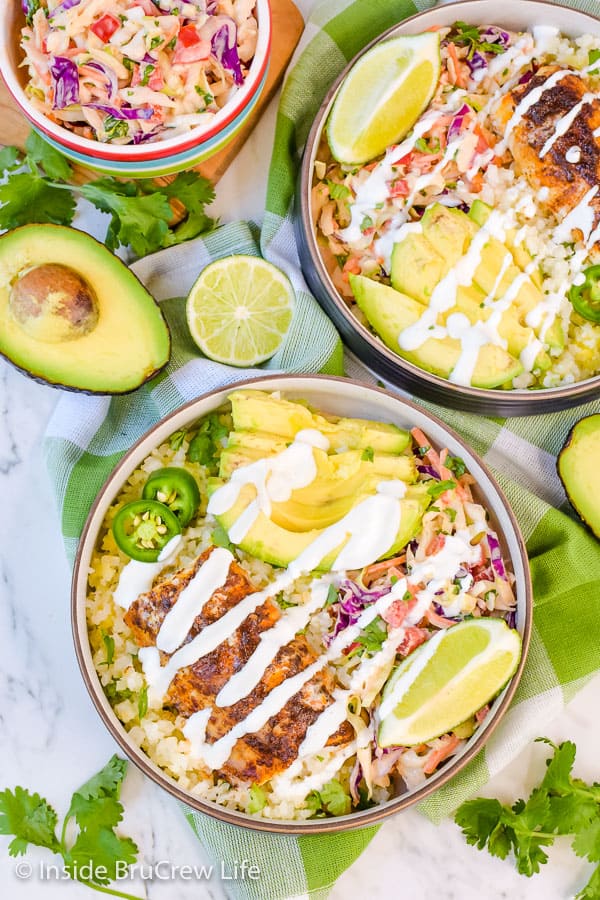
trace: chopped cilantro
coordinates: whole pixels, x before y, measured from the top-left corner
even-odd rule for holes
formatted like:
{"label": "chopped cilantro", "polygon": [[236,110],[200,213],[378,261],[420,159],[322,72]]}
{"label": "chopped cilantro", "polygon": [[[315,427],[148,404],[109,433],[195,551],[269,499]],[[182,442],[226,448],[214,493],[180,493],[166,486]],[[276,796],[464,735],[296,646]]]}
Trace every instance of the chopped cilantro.
{"label": "chopped cilantro", "polygon": [[195,435],[190,442],[187,454],[189,461],[198,463],[207,466],[212,473],[216,473],[218,466],[218,459],[223,448],[223,442],[230,430],[223,420],[223,414],[216,412],[206,417]]}
{"label": "chopped cilantro", "polygon": [[347,655],[348,660],[357,655],[362,656],[365,652],[373,654],[381,650],[383,644],[387,636],[387,629],[383,619],[378,615],[363,629],[358,637],[352,650]]}
{"label": "chopped cilantro", "polygon": [[470,25],[462,21],[455,22],[449,35],[449,39],[455,44],[468,47],[467,59],[472,59],[476,51],[496,54],[500,54],[504,52],[505,48],[501,42],[496,42],[482,41],[480,37],[480,29],[476,26]]}
{"label": "chopped cilantro", "polygon": [[458,478],[465,474],[466,470],[466,466],[463,459],[459,457],[448,456],[444,464],[446,468],[450,469],[456,476]]}
{"label": "chopped cilantro", "polygon": [[327,608],[332,605],[338,601],[338,592],[334,585],[329,585],[327,597],[325,602],[324,607]]}
{"label": "chopped cilantro", "polygon": [[229,539],[228,532],[224,529],[222,525],[218,524],[213,530],[211,534],[211,540],[213,545],[217,547],[222,547],[230,550],[234,550],[234,546]]}
{"label": "chopped cilantro", "polygon": [[371,446],[365,447],[360,458],[364,461],[373,461],[374,457],[374,449]]}
{"label": "chopped cilantro", "polygon": [[112,663],[114,659],[115,643],[113,637],[106,632],[102,631],[102,637],[106,652],[106,660],[103,664],[109,667]]}
{"label": "chopped cilantro", "polygon": [[452,480],[442,480],[444,481],[435,482],[428,485],[427,489],[427,493],[435,500],[446,491],[455,488],[457,485],[456,481]]}
{"label": "chopped cilantro", "polygon": [[340,200],[344,199],[350,195],[350,190],[346,185],[327,180],[327,184],[331,198],[335,200]]}
{"label": "chopped cilantro", "polygon": [[360,227],[360,229],[363,234],[375,226],[371,217],[367,215],[363,217]]}
{"label": "chopped cilantro", "polygon": [[140,692],[138,700],[138,717],[140,720],[144,718],[148,710],[148,688],[146,684],[144,684]]}
{"label": "chopped cilantro", "polygon": [[440,142],[438,138],[433,139],[429,141],[422,137],[420,137],[415,143],[416,149],[424,153],[431,154],[435,154],[439,152],[440,148]]}
{"label": "chopped cilantro", "polygon": [[251,814],[261,811],[267,805],[267,796],[265,791],[258,784],[252,784],[249,790],[249,796],[250,798],[247,807],[247,812]]}
{"label": "chopped cilantro", "polygon": [[184,428],[173,433],[169,439],[169,445],[172,450],[177,451],[181,446],[184,440],[186,435],[186,431]]}

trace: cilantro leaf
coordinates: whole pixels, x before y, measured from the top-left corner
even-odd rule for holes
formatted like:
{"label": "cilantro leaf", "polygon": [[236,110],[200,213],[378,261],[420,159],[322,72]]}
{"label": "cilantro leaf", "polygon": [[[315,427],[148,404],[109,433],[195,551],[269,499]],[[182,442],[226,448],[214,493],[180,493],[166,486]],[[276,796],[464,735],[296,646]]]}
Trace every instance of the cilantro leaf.
{"label": "cilantro leaf", "polygon": [[598,900],[600,897],[600,865],[594,871],[586,886],[576,895],[575,900]]}
{"label": "cilantro leaf", "polygon": [[335,200],[342,200],[346,198],[350,195],[350,189],[344,184],[340,184],[327,179],[327,186],[329,190],[330,197]]}
{"label": "cilantro leaf", "polygon": [[466,473],[466,466],[463,459],[459,457],[448,456],[445,461],[444,465],[454,473],[457,478],[459,478]]}
{"label": "cilantro leaf", "polygon": [[597,804],[593,799],[583,797],[573,794],[569,794],[565,796],[549,797],[549,811],[546,823],[546,828],[559,834],[567,834],[576,833],[584,829],[597,814]]}
{"label": "cilantro leaf", "polygon": [[351,798],[339,781],[333,779],[322,787],[319,793],[324,809],[332,815],[339,816],[348,814],[351,810]]}
{"label": "cilantro leaf", "polygon": [[250,799],[247,808],[248,813],[255,813],[261,811],[266,806],[267,800],[266,792],[257,784],[252,784],[249,790]]}
{"label": "cilantro leaf", "polygon": [[569,741],[565,741],[559,746],[554,745],[552,742],[546,741],[554,750],[554,755],[546,762],[547,770],[540,786],[546,790],[563,791],[570,791],[571,787],[571,774],[575,760],[576,750],[575,744]]}
{"label": "cilantro leaf", "polygon": [[117,182],[111,178],[103,178],[81,186],[80,191],[84,197],[100,210],[112,216],[105,243],[113,252],[119,245],[130,246],[135,255],[144,256],[168,245],[169,222],[173,219],[173,211],[166,197],[162,192],[143,196],[137,196],[135,184]]}
{"label": "cilantro leaf", "polygon": [[90,881],[97,884],[106,885],[115,879],[120,871],[119,864],[125,863],[129,865],[136,861],[138,850],[137,845],[129,838],[118,837],[111,828],[100,826],[87,828],[81,830],[73,845],[64,855],[65,868],[74,879],[81,880],[88,880],[81,877],[82,870],[88,874],[88,867],[90,871]]}
{"label": "cilantro leaf", "polygon": [[114,754],[107,764],[95,775],[83,784],[76,793],[86,798],[91,799],[102,797],[110,797],[118,799],[122,782],[125,776],[127,769],[127,761]]}
{"label": "cilantro leaf", "polygon": [[229,433],[230,428],[224,422],[220,413],[212,413],[204,419],[197,433],[191,440],[188,448],[187,457],[190,462],[196,462],[208,467],[212,473],[216,473],[218,466],[218,458],[223,447],[223,441]]}
{"label": "cilantro leaf", "polygon": [[230,540],[227,532],[222,525],[218,524],[213,530],[211,534],[211,540],[214,546],[221,547],[232,550],[234,546]]}
{"label": "cilantro leaf", "polygon": [[0,151],[0,172],[4,172],[20,165],[21,163],[21,154],[18,148],[13,146],[5,146]]}
{"label": "cilantro leaf", "polygon": [[123,809],[122,804],[114,798],[109,796],[97,797],[90,797],[75,791],[72,798],[68,817],[74,817],[80,828],[97,827],[115,827],[123,818]]}
{"label": "cilantro leaf", "polygon": [[364,627],[355,642],[355,645],[346,656],[349,659],[356,655],[362,655],[366,652],[374,654],[380,650],[387,636],[387,628],[381,616],[376,616],[373,620]]}
{"label": "cilantro leaf", "polygon": [[366,461],[373,461],[374,457],[374,449],[368,445],[363,451],[361,456],[361,460]]}
{"label": "cilantro leaf", "polygon": [[69,192],[53,186],[40,176],[27,173],[17,173],[10,176],[9,180],[0,186],[0,229],[10,229],[32,223],[71,224],[75,211],[75,200]]}
{"label": "cilantro leaf", "polygon": [[37,132],[31,130],[26,141],[25,146],[29,159],[42,166],[46,175],[51,179],[63,182],[67,182],[73,173],[72,167],[63,154],[58,151],[44,140]]}
{"label": "cilantro leaf", "polygon": [[169,439],[169,445],[172,450],[177,451],[181,446],[186,436],[187,432],[184,428],[173,433]]}
{"label": "cilantro leaf", "polygon": [[572,843],[572,847],[575,853],[581,857],[586,857],[592,862],[600,862],[600,818],[597,817],[578,833]]}
{"label": "cilantro leaf", "polygon": [[[459,825],[468,844],[476,846],[480,850],[485,848],[492,834],[498,827],[502,821],[503,809],[502,805],[498,800],[492,799],[480,798],[464,802],[458,809],[455,816],[455,822]],[[504,853],[494,853],[504,859],[507,854],[508,850]]]}
{"label": "cilantro leaf", "polygon": [[[173,201],[178,201],[186,208],[187,214],[186,219],[175,227],[174,231],[178,242],[191,239],[214,226],[215,221],[205,214],[204,207],[212,202],[215,197],[214,187],[208,180],[196,172],[190,171],[179,173],[171,183],[160,187],[160,192]],[[157,189],[153,185],[153,190]]]}
{"label": "cilantro leaf", "polygon": [[434,501],[447,491],[456,487],[457,485],[456,481],[452,480],[443,480],[438,482],[434,482],[428,485],[427,489],[427,493],[431,496]]}
{"label": "cilantro leaf", "polygon": [[32,794],[22,787],[16,787],[14,792],[7,789],[0,793],[0,835],[15,835],[8,848],[10,856],[17,856],[25,853],[29,844],[48,848],[55,852],[60,848],[55,832],[57,821],[57,815],[53,808],[37,793]]}

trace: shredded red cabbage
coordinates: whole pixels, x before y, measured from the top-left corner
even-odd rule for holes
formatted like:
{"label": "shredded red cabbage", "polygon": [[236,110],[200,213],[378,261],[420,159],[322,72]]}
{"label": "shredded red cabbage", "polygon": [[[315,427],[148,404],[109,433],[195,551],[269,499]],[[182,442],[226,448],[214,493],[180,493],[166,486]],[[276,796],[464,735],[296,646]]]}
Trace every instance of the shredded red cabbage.
{"label": "shredded red cabbage", "polygon": [[490,551],[491,562],[495,572],[501,579],[506,580],[506,572],[500,548],[500,544],[495,533],[489,531],[487,535],[487,540]]}
{"label": "shredded red cabbage", "polygon": [[86,65],[101,72],[108,80],[110,89],[109,94],[109,100],[113,100],[117,96],[118,88],[118,81],[116,73],[108,66],[103,63],[92,60],[86,63]]}
{"label": "shredded red cabbage", "polygon": [[235,84],[239,85],[243,84],[244,80],[237,48],[237,41],[235,38],[231,47],[229,45],[229,36],[230,30],[228,26],[224,25],[214,34],[211,40],[211,46],[212,52],[223,66],[226,69],[232,73]]}
{"label": "shredded red cabbage", "polygon": [[359,801],[360,797],[358,787],[362,778],[362,768],[360,763],[357,758],[351,774],[349,782],[349,788],[351,796],[356,805]]}
{"label": "shredded red cabbage", "polygon": [[[68,10],[80,4],[82,0],[63,0],[63,2],[61,3],[50,13],[48,18],[51,19],[59,12]],[[27,2],[27,0],[24,1]]]}
{"label": "shredded red cabbage", "polygon": [[507,623],[510,629],[511,628],[516,628],[516,610],[511,610],[508,616]]}
{"label": "shredded red cabbage", "polygon": [[484,55],[477,50],[473,55],[471,59],[467,58],[466,62],[470,70],[471,75],[478,70],[487,69],[488,63]]}
{"label": "shredded red cabbage", "polygon": [[141,131],[136,132],[133,136],[132,144],[137,145],[143,143],[155,137],[158,132],[155,130],[145,133]]}
{"label": "shredded red cabbage", "polygon": [[342,595],[339,601],[337,619],[330,640],[337,636],[339,632],[356,622],[365,608],[389,592],[389,588],[371,591],[362,588],[353,581],[345,580],[339,585],[339,590]]}
{"label": "shredded red cabbage", "polygon": [[52,77],[54,90],[54,98],[53,109],[62,109],[68,106],[79,102],[79,79],[77,66],[73,61],[67,58],[58,56],[53,58],[53,61],[50,67],[50,73]]}
{"label": "shredded red cabbage", "polygon": [[439,473],[431,466],[427,465],[418,465],[417,470],[422,474],[426,474],[439,481],[440,477]]}
{"label": "shredded red cabbage", "polygon": [[463,104],[454,117],[450,125],[447,135],[448,142],[452,141],[452,138],[459,134],[461,129],[464,118],[471,112],[471,108],[467,104]]}
{"label": "shredded red cabbage", "polygon": [[118,119],[136,120],[137,119],[148,119],[152,117],[153,111],[150,107],[146,107],[134,109],[128,108],[119,108],[107,105],[95,103],[88,103],[86,107],[100,110]]}
{"label": "shredded red cabbage", "polygon": [[490,25],[480,32],[480,40],[490,43],[496,43],[501,45],[502,47],[507,48],[510,44],[510,34],[496,26]]}
{"label": "shredded red cabbage", "polygon": [[524,73],[518,80],[518,84],[525,84],[529,82],[533,76],[534,72],[530,70]]}

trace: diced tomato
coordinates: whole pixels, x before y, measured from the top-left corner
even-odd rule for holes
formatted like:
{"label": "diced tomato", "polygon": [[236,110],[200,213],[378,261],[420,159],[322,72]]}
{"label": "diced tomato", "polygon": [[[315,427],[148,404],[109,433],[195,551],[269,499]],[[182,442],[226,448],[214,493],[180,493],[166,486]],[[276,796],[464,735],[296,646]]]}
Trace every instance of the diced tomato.
{"label": "diced tomato", "polygon": [[139,6],[144,10],[145,15],[150,16],[159,16],[163,14],[151,0],[135,0],[134,5]]}
{"label": "diced tomato", "polygon": [[413,609],[417,601],[413,596],[410,601],[398,600],[394,601],[388,609],[382,614],[382,618],[393,628],[399,628],[402,624],[409,611]]}
{"label": "diced tomato", "polygon": [[408,196],[410,192],[409,188],[408,183],[405,179],[397,179],[392,185],[390,191],[390,197],[404,197]]}
{"label": "diced tomato", "polygon": [[397,652],[404,656],[408,656],[412,652],[426,640],[426,634],[423,629],[416,627],[410,627],[406,628],[404,637],[401,643],[397,648]]}
{"label": "diced tomato", "polygon": [[178,41],[172,60],[173,64],[186,64],[201,61],[209,58],[211,50],[211,44],[208,40],[199,39],[198,42],[188,46],[186,46]]}
{"label": "diced tomato", "polygon": [[197,44],[200,40],[199,35],[194,25],[187,25],[180,29],[178,36],[178,40],[183,46],[188,47]]}
{"label": "diced tomato", "polygon": [[146,81],[147,66],[141,66],[135,65],[133,70],[131,86],[134,87],[143,84],[152,90],[159,91],[164,87],[164,80],[160,68],[157,66],[152,67],[152,71]]}
{"label": "diced tomato", "polygon": [[111,14],[105,14],[90,26],[90,30],[104,43],[108,42],[112,36],[120,27],[120,23],[118,19]]}
{"label": "diced tomato", "polygon": [[148,86],[151,90],[156,91],[161,91],[164,87],[164,79],[161,71],[157,66],[154,70],[148,81]]}

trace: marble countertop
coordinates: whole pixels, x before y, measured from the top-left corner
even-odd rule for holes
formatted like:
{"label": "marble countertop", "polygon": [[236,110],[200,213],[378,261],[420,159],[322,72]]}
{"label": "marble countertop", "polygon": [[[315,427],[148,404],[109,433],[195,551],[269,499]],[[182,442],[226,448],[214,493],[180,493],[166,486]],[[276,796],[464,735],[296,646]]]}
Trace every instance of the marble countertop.
{"label": "marble countertop", "polygon": [[[73,790],[100,768],[117,748],[91,704],[77,666],[71,638],[69,602],[70,574],[63,552],[57,515],[41,452],[41,438],[58,393],[35,383],[0,361],[0,758],[1,762],[0,789],[19,784],[45,795],[63,816]],[[588,880],[592,867],[575,857],[564,838],[550,851],[550,863],[530,881],[517,874],[511,862],[497,860],[468,846],[450,819],[436,827],[412,809],[387,820],[363,856],[342,876],[331,893],[331,900],[400,895],[416,900],[502,900],[569,900]],[[140,860],[148,864],[164,861],[178,867],[203,863],[203,850],[186,823],[175,801],[131,766],[122,795],[126,810],[123,833],[131,835],[140,847]],[[274,131],[275,107],[273,103],[235,164],[220,182],[213,212],[223,220],[256,216],[264,207],[266,168]],[[588,684],[558,718],[548,722],[544,733],[555,740],[574,739],[579,749],[577,769],[584,778],[598,780],[597,747],[600,742],[600,721],[596,715],[599,678]],[[39,862],[53,862],[48,853],[32,851],[33,876],[20,879],[5,849],[7,840],[0,837],[0,896],[12,900],[59,900],[91,897],[89,889],[79,884],[40,880]],[[531,789],[543,772],[544,747],[533,744],[487,786],[485,793],[508,802]],[[202,900],[227,896],[217,873],[210,881],[158,880],[127,883],[125,890],[159,900]],[[101,237],[101,217],[84,215],[77,223]],[[296,0],[305,15],[315,0]]]}

